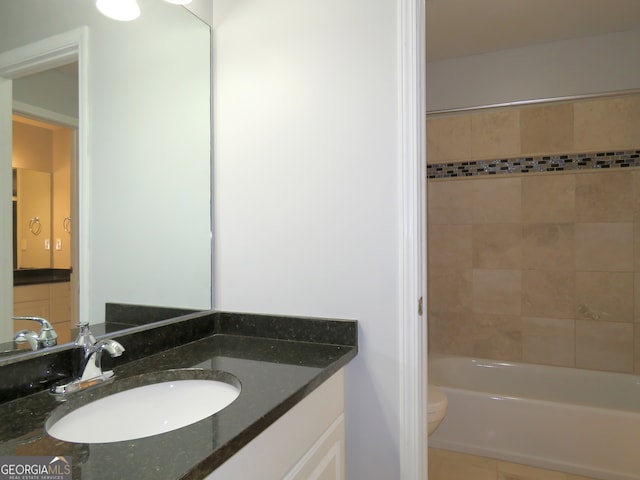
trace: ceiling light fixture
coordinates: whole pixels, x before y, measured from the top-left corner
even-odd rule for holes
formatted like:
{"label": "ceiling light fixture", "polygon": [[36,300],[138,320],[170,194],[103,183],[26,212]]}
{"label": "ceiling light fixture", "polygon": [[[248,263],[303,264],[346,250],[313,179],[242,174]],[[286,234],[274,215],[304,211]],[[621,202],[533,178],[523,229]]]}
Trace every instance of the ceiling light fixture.
{"label": "ceiling light fixture", "polygon": [[140,13],[140,9],[136,1],[137,0],[96,0],[96,7],[102,14],[110,18],[121,21],[130,21],[139,17]]}
{"label": "ceiling light fixture", "polygon": [[[121,21],[129,21],[134,20],[139,17],[141,12],[136,0],[96,0],[96,7],[102,14],[110,18]],[[185,5],[191,3],[193,0],[165,0],[165,2],[176,5]]]}

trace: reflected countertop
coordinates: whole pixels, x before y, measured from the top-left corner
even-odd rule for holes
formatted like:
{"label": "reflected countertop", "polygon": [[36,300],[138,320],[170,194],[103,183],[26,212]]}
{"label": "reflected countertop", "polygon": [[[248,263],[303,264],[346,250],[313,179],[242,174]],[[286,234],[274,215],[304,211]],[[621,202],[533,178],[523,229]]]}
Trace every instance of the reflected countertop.
{"label": "reflected countertop", "polygon": [[13,271],[14,286],[19,286],[50,283],[70,282],[71,269],[47,268],[34,268],[32,269],[17,269]]}
{"label": "reflected countertop", "polygon": [[[68,443],[50,437],[43,428],[49,414],[60,404],[45,390],[0,404],[0,456],[71,456],[73,460],[73,478],[110,479],[134,478],[139,479],[200,479],[205,477],[351,360],[357,353],[357,322],[287,317],[235,314],[217,312],[191,315],[178,324],[182,331],[199,329],[188,327],[190,323],[210,323],[211,332],[194,340],[185,335],[183,344],[156,351],[122,364],[113,363],[117,382],[129,382],[135,387],[136,377],[170,369],[197,368],[225,371],[237,377],[241,384],[241,395],[230,405],[216,414],[189,426],[159,435],[130,441],[99,444]],[[139,335],[125,333],[118,338],[128,351],[135,350]],[[95,388],[82,394],[98,397],[100,386]],[[99,428],[98,424],[87,428]]]}

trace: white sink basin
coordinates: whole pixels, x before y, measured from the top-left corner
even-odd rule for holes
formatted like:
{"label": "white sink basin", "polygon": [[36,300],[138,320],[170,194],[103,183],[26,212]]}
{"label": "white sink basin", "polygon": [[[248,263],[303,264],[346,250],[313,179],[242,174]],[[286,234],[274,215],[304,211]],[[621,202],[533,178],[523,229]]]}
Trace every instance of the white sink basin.
{"label": "white sink basin", "polygon": [[[240,388],[224,381],[198,378],[163,381],[114,393],[71,410],[58,419],[55,411],[47,422],[46,429],[48,434],[63,441],[83,443],[106,443],[137,439],[160,434],[187,426],[215,414],[233,402],[239,396]],[[68,407],[64,405],[57,410],[64,408],[67,411]]]}

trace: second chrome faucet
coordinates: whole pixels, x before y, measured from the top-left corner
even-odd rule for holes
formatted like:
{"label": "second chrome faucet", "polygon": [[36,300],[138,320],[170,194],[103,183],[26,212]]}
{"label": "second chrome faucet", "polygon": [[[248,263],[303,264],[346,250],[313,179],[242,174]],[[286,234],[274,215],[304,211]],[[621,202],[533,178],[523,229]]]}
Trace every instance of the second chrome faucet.
{"label": "second chrome faucet", "polygon": [[107,339],[96,341],[89,328],[89,323],[81,323],[77,325],[79,329],[79,333],[74,346],[73,356],[73,364],[74,376],[72,380],[66,383],[55,385],[51,388],[51,393],[55,395],[65,395],[103,382],[113,378],[114,374],[112,370],[106,371],[102,371],[101,361],[103,352],[107,352],[112,357],[119,357],[125,350],[123,346],[118,342],[111,339]]}
{"label": "second chrome faucet", "polygon": [[57,345],[57,334],[50,322],[43,318],[34,316],[16,316],[11,318],[15,321],[30,321],[39,323],[41,327],[38,333],[32,330],[21,330],[14,335],[14,342],[17,344],[28,343],[31,349],[35,351],[44,348],[51,347]]}

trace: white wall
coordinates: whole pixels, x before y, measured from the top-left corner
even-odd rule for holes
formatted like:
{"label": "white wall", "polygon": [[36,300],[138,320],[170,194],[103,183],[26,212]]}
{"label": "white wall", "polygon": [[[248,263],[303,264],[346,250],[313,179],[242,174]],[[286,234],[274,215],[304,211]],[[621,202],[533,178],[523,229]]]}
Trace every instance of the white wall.
{"label": "white wall", "polygon": [[219,25],[224,19],[228,12],[233,9],[240,0],[193,0],[184,7],[191,11],[210,26],[215,27]]}
{"label": "white wall", "polygon": [[589,37],[436,62],[427,63],[427,111],[433,111],[512,102],[634,89],[640,87],[640,29],[625,32]]}
{"label": "white wall", "polygon": [[399,356],[401,223],[397,56],[397,0],[241,0],[214,31],[214,110],[215,308],[223,310],[355,319],[360,322],[360,355],[347,367],[347,479],[387,480],[399,478]]}

